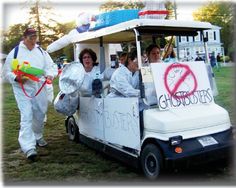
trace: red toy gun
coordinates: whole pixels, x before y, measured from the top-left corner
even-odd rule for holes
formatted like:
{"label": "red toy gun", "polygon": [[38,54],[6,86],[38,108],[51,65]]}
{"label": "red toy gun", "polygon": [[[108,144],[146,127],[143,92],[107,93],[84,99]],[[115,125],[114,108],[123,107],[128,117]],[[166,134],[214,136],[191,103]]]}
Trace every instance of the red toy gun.
{"label": "red toy gun", "polygon": [[[32,98],[34,98],[30,96],[26,93],[26,92],[24,88],[23,84],[21,80],[21,78],[26,78],[36,82],[39,82],[43,80],[36,76],[42,76],[44,72],[43,70],[33,67],[30,66],[30,63],[24,61],[22,65],[19,65],[19,63],[17,59],[13,59],[11,67],[12,67],[12,70],[15,75],[19,76],[20,79],[19,82],[24,93],[27,97]],[[46,83],[47,84],[52,84],[52,80],[46,78],[44,82],[40,88],[37,92],[34,97],[37,96],[40,92]]]}

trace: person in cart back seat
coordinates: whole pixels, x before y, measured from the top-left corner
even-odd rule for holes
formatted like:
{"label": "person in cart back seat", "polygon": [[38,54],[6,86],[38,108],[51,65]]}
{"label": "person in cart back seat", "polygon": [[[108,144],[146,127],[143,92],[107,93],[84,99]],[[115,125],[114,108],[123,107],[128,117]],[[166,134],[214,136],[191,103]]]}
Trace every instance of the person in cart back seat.
{"label": "person in cart back seat", "polygon": [[178,62],[178,60],[174,51],[174,46],[171,44],[167,43],[164,48],[163,56],[162,61],[166,63],[173,63]]}
{"label": "person in cart back seat", "polygon": [[139,89],[135,89],[135,87],[133,83],[133,77],[132,79],[133,73],[134,73],[138,70],[137,59],[137,55],[136,51],[132,51],[134,52],[128,53],[126,63],[125,61],[125,66],[122,66],[117,69],[113,74],[110,81],[110,88],[111,86],[110,94],[106,97],[139,97],[140,95],[140,91]]}
{"label": "person in cart back seat", "polygon": [[[149,67],[151,63],[163,63],[161,59],[160,48],[158,45],[154,44],[150,44],[146,49],[146,53],[148,57],[148,61]],[[147,105],[152,106],[157,104],[157,99],[155,87],[153,82],[149,83],[144,83],[145,93],[145,97]]]}
{"label": "person in cart back seat", "polygon": [[122,52],[119,58],[119,66],[125,66],[125,63],[127,59],[127,52],[123,52],[123,54]]}
{"label": "person in cart back seat", "polygon": [[153,44],[149,45],[146,49],[146,53],[148,58],[148,63],[160,63],[162,62],[161,59],[160,47],[159,46],[155,44]]}
{"label": "person in cart back seat", "polygon": [[92,49],[86,48],[82,50],[79,55],[79,59],[80,61],[83,65],[86,73],[85,74],[84,80],[80,89],[80,92],[81,96],[91,96],[92,94],[92,82],[96,79],[103,79],[103,74],[100,74],[100,70],[98,64],[97,62],[96,64],[97,59],[97,55],[96,54]]}

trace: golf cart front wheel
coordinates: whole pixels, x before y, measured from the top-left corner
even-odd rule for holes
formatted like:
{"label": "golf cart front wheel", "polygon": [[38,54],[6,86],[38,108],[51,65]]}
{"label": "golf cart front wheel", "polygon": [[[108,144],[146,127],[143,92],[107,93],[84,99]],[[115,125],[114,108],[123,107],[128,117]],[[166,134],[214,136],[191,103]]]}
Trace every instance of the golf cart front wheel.
{"label": "golf cart front wheel", "polygon": [[147,178],[152,180],[157,179],[158,175],[159,176],[163,163],[163,158],[161,153],[159,149],[156,145],[152,144],[147,144],[144,148],[141,154],[141,163],[142,169],[144,173]]}

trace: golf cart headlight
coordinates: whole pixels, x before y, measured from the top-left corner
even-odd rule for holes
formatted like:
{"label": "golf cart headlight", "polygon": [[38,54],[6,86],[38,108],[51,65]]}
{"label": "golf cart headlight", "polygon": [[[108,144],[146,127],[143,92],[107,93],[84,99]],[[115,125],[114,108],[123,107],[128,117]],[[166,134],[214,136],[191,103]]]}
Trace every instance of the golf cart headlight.
{"label": "golf cart headlight", "polygon": [[169,139],[170,145],[173,146],[179,145],[182,141],[182,136],[175,136],[170,138]]}

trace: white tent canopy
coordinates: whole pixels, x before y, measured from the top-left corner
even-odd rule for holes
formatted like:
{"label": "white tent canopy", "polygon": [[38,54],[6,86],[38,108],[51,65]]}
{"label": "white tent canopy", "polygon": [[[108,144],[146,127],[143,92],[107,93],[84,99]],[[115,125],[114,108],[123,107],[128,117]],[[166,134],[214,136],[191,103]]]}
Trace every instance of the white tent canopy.
{"label": "white tent canopy", "polygon": [[[99,37],[103,36],[103,43],[111,43],[128,42],[133,40],[135,36],[133,30],[135,28],[144,33],[152,31],[152,27],[159,32],[161,32],[156,34],[171,34],[175,35],[179,33],[184,34],[182,33],[189,32],[195,32],[200,30],[204,30],[211,29],[212,25],[206,22],[190,21],[169,20],[153,19],[136,19],[118,24],[108,27],[93,31],[89,31],[82,33],[78,33],[77,31],[73,30],[67,35],[50,44],[47,49],[49,53],[56,51],[72,43],[99,43]],[[178,28],[178,30],[175,29]]]}

